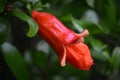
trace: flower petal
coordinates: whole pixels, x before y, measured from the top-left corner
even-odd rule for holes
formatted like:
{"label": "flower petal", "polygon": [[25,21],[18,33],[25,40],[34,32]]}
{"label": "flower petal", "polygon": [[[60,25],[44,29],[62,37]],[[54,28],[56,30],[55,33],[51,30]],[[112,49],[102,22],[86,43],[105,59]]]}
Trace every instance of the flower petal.
{"label": "flower petal", "polygon": [[89,32],[86,28],[84,31],[79,34],[77,34],[78,36],[83,37],[89,34]]}
{"label": "flower petal", "polygon": [[79,34],[75,34],[80,37],[79,38],[76,42],[75,40],[75,43],[84,42],[84,38],[83,37],[89,34],[88,30],[86,28],[84,31]]}
{"label": "flower petal", "polygon": [[74,45],[66,46],[67,60],[71,65],[79,69],[85,70],[89,70],[90,66],[93,65],[93,61],[91,57],[90,52],[87,46],[88,45],[83,44],[85,43],[80,42]]}
{"label": "flower petal", "polygon": [[63,44],[64,51],[63,49],[63,53],[61,53],[60,57],[59,55],[60,61],[60,65],[64,67],[66,64],[66,49],[64,45]]}

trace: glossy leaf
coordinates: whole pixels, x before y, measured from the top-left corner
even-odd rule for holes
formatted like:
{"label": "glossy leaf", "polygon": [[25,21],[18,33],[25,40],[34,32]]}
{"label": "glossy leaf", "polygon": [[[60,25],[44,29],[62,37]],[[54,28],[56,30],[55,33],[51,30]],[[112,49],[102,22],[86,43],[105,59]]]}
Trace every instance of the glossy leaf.
{"label": "glossy leaf", "polygon": [[8,38],[10,34],[10,24],[8,20],[9,20],[8,17],[2,16],[0,16],[0,44],[4,43]]}
{"label": "glossy leaf", "polygon": [[29,80],[29,73],[27,67],[23,58],[20,53],[14,46],[9,43],[4,43],[1,47],[2,53],[5,60],[10,69],[16,77],[17,79],[18,80]]}
{"label": "glossy leaf", "polygon": [[38,30],[38,26],[36,22],[30,17],[21,11],[16,9],[15,8],[12,12],[13,16],[14,15],[20,19],[28,23],[29,26],[29,30],[27,34],[28,37],[32,37],[36,35]]}

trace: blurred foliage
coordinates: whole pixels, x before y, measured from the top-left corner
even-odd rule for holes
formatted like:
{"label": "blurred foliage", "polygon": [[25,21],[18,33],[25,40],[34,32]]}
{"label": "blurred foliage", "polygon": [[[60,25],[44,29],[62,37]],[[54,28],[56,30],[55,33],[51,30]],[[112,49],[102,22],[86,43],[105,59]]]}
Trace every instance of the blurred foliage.
{"label": "blurred foliage", "polygon": [[[120,78],[120,36],[120,28],[119,30],[120,24],[120,1],[118,0],[0,0],[0,80],[119,80]],[[92,57],[94,58],[94,64],[90,70],[91,71],[84,71],[78,70],[72,67],[71,65],[67,64],[67,66],[63,68],[59,65],[59,62],[57,57],[55,53],[50,47],[50,46],[43,44],[44,43],[40,44],[42,40],[40,36],[37,35],[38,27],[38,26],[35,21],[31,18],[31,14],[32,10],[35,10],[47,12],[51,13],[58,17],[67,27],[73,30],[78,33],[85,29],[88,29],[90,34],[86,37],[85,38],[85,43],[90,46],[89,47],[91,50]]]}

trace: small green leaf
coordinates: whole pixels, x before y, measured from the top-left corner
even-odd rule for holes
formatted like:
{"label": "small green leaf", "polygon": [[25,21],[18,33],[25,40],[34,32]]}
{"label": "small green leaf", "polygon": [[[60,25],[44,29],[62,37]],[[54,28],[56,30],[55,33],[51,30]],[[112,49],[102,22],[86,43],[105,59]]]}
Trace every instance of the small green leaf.
{"label": "small green leaf", "polygon": [[31,16],[32,12],[32,8],[30,3],[27,3],[26,7],[28,10]]}
{"label": "small green leaf", "polygon": [[9,18],[5,16],[0,16],[0,44],[4,43],[8,38],[10,34],[10,27]]}
{"label": "small green leaf", "polygon": [[32,19],[32,18],[28,20],[27,23],[28,23],[30,28],[29,27],[29,32],[27,34],[28,37],[32,37],[36,35],[38,30],[38,26],[36,22]]}
{"label": "small green leaf", "polygon": [[4,43],[1,47],[2,53],[5,60],[7,64],[15,76],[16,76],[17,80],[29,80],[29,73],[25,62],[19,51],[12,45],[8,43]]}
{"label": "small green leaf", "polygon": [[20,19],[28,23],[29,27],[29,30],[27,34],[28,37],[32,37],[36,35],[38,30],[38,24],[30,17],[21,11],[16,9],[15,8],[12,12],[13,16],[14,15]]}
{"label": "small green leaf", "polygon": [[42,10],[42,6],[43,6],[41,2],[40,2],[33,4],[33,9],[38,11]]}

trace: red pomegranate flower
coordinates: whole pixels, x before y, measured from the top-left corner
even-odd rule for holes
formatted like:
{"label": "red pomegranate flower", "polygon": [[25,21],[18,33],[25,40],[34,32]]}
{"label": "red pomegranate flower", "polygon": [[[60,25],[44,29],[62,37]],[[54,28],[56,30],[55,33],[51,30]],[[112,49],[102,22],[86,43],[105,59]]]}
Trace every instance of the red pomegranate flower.
{"label": "red pomegranate flower", "polygon": [[89,70],[91,66],[92,64],[93,66],[93,59],[91,58],[90,51],[88,47],[88,46],[83,43],[84,42],[84,38],[83,37],[88,34],[88,31],[86,30],[85,29],[82,33],[78,34],[77,34],[63,25],[56,17],[48,13],[42,12],[38,12],[34,10],[32,12],[32,18],[38,23],[39,27],[39,35],[46,41],[47,41],[50,46],[54,49],[60,60],[60,64],[61,66],[65,66],[67,61],[69,63],[73,66],[79,69],[84,70]]}

